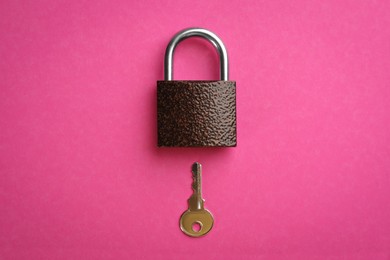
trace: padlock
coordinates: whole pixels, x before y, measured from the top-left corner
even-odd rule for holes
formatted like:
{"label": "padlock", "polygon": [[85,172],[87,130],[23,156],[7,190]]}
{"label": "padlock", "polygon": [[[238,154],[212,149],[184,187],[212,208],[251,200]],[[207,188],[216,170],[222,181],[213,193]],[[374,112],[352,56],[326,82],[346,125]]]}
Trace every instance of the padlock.
{"label": "padlock", "polygon": [[[171,40],[166,49],[164,65],[164,81],[157,81],[157,99],[158,147],[236,147],[236,81],[228,81],[228,60],[226,48],[220,38],[213,33],[205,29],[197,28],[190,28],[179,32]],[[220,80],[172,80],[173,53],[178,43],[189,37],[201,37],[206,39],[214,45],[218,51],[220,62]]]}

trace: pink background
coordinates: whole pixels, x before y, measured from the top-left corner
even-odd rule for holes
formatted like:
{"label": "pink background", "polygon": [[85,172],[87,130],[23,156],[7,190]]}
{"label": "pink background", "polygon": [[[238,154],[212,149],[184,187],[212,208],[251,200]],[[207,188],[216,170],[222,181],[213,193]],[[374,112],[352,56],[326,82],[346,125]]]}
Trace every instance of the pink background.
{"label": "pink background", "polygon": [[[21,1],[5,0],[0,5],[0,259],[390,259],[390,3],[386,1],[242,1],[110,1]],[[194,26],[205,27],[217,33],[227,46],[230,59],[230,78],[237,81],[238,142],[237,148],[209,149],[157,149],[156,144],[156,81],[163,78],[163,55],[168,41],[178,30]],[[197,239],[187,237],[179,229],[178,222],[191,193],[191,164],[195,161],[202,162],[205,205],[215,216],[215,226],[207,236]],[[217,55],[211,44],[199,39],[190,39],[180,44],[175,55],[175,79],[215,79],[219,76]]]}

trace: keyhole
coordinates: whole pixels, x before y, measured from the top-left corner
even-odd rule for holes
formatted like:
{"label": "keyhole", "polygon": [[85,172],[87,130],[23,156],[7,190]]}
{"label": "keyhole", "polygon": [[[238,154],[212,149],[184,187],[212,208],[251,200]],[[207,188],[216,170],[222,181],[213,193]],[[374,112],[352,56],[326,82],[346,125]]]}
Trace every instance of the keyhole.
{"label": "keyhole", "polygon": [[194,222],[192,225],[192,230],[195,232],[199,232],[202,228],[202,223],[200,222]]}

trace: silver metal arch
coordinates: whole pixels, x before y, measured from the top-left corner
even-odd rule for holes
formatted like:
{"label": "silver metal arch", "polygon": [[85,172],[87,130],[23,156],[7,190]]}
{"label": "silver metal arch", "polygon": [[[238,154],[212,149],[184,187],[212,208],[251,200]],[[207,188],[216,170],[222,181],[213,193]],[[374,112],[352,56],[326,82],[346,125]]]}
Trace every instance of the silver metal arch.
{"label": "silver metal arch", "polygon": [[164,80],[169,81],[173,80],[173,54],[176,47],[181,41],[187,38],[192,37],[201,37],[206,39],[212,43],[217,50],[219,55],[220,63],[220,80],[227,81],[229,77],[228,74],[228,58],[226,49],[222,41],[217,35],[210,31],[205,29],[199,28],[188,28],[177,33],[171,40],[166,48],[164,64]]}

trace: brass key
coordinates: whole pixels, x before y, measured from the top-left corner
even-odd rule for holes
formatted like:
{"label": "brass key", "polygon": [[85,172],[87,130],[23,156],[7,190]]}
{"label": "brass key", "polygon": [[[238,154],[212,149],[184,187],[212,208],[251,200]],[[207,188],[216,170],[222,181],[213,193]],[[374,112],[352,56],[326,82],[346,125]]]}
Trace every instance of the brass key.
{"label": "brass key", "polygon": [[192,171],[193,183],[192,185],[193,193],[188,200],[188,210],[183,213],[180,219],[180,227],[183,232],[187,235],[193,237],[198,237],[202,236],[206,234],[212,229],[214,220],[212,214],[208,210],[204,209],[204,199],[202,198],[201,175],[202,166],[197,162],[195,162],[192,167]]}

